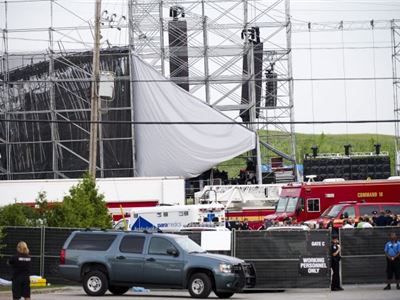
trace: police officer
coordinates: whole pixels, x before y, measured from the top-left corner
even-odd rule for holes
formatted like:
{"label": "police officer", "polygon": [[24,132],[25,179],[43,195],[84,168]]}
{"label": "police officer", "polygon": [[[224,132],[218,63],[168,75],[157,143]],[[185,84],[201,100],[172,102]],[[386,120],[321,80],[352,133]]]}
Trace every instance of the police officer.
{"label": "police officer", "polygon": [[25,242],[22,241],[17,244],[17,254],[10,258],[8,263],[12,266],[13,273],[12,276],[12,289],[13,299],[19,299],[23,296],[25,300],[30,300],[30,280],[31,258],[29,254],[29,250]]}
{"label": "police officer", "polygon": [[331,287],[331,291],[340,291],[344,289],[340,286],[340,262],[339,264],[341,257],[341,247],[339,243],[338,236],[334,235],[333,237],[332,235],[331,256],[331,262],[332,276]]}
{"label": "police officer", "polygon": [[387,242],[384,249],[386,257],[387,263],[387,284],[384,290],[391,290],[391,283],[394,275],[396,282],[396,288],[400,290],[400,243],[397,239],[396,235],[393,231],[390,235],[390,241]]}

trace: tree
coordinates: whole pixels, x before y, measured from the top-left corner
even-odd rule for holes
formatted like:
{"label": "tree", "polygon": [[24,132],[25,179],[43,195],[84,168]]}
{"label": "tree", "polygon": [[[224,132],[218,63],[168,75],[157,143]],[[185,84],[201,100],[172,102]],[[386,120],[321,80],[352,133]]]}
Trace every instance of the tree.
{"label": "tree", "polygon": [[47,192],[39,192],[38,197],[36,200],[35,210],[37,216],[36,225],[42,225],[52,227],[64,227],[64,214],[63,210],[62,203],[53,203],[49,204],[47,198]]}
{"label": "tree", "polygon": [[112,219],[108,212],[104,199],[104,195],[98,192],[94,178],[87,174],[85,174],[81,182],[70,189],[70,195],[64,197],[62,205],[56,210],[60,213],[58,222],[63,221],[62,227],[76,227],[85,228],[90,227],[111,228],[112,223]]}
{"label": "tree", "polygon": [[0,226],[36,226],[37,215],[34,209],[28,206],[19,204],[10,204],[0,208]]}

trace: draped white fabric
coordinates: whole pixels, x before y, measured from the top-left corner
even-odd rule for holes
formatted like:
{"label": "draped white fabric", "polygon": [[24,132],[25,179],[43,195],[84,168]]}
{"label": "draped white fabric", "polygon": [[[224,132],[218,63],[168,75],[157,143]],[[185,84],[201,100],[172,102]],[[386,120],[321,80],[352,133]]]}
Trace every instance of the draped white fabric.
{"label": "draped white fabric", "polygon": [[[138,176],[182,176],[186,178],[194,177],[211,168],[219,163],[230,159],[242,153],[255,148],[256,137],[254,133],[238,123],[233,124],[175,124],[171,125],[159,124],[135,124],[136,150],[136,168]],[[235,122],[165,78],[152,67],[137,56],[133,54],[133,65],[135,121],[140,122]]]}

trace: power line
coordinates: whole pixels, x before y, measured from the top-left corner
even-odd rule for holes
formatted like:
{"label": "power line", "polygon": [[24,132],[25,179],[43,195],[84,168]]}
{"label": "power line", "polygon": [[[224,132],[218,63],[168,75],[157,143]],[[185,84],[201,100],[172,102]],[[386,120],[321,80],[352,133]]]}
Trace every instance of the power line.
{"label": "power line", "polygon": [[[278,82],[292,80],[295,82],[331,81],[367,81],[382,80],[399,81],[400,78],[386,77],[328,77],[324,78],[286,78],[274,80]],[[142,83],[162,83],[169,82],[180,83],[184,83],[188,82],[188,80],[180,79],[169,79],[169,78],[157,80],[131,80],[122,76],[120,77],[116,77],[115,81],[120,81]],[[29,84],[42,83],[49,83],[48,79],[37,79],[33,80],[2,81],[2,84],[9,84],[16,85],[25,83]],[[233,83],[242,82],[241,78],[235,78],[217,79],[209,78],[208,81],[213,84],[224,83]],[[71,78],[69,79],[56,79],[52,81],[58,83],[71,82],[90,82],[93,80],[90,78]],[[200,84],[204,83],[205,79],[199,78],[189,80],[192,85]],[[250,79],[246,81],[254,81],[259,79]],[[112,82],[109,80],[102,80],[102,82]],[[0,73],[0,80],[2,80],[2,73]],[[273,79],[268,81],[274,81]]]}
{"label": "power line", "polygon": [[357,124],[380,123],[399,123],[400,121],[395,119],[388,119],[374,120],[370,119],[362,120],[337,120],[315,121],[258,121],[252,122],[240,123],[233,121],[214,122],[204,121],[116,121],[104,120],[95,122],[93,121],[81,119],[71,120],[55,120],[33,119],[18,119],[0,118],[0,122],[19,123],[48,123],[71,124],[79,123],[80,124],[93,124],[91,123],[114,125],[128,124],[143,125],[236,125],[242,125],[246,124],[255,125],[259,124],[268,125],[289,125],[291,124],[296,125],[319,124]]}

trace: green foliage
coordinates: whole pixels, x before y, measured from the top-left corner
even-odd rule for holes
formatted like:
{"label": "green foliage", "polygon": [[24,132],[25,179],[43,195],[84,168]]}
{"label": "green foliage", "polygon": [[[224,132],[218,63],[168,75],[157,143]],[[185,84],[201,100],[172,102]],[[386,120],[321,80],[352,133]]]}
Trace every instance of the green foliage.
{"label": "green foliage", "polygon": [[109,214],[104,199],[104,195],[98,193],[95,181],[91,176],[86,174],[80,183],[70,189],[70,195],[64,197],[62,205],[58,208],[60,215],[58,216],[59,220],[63,222],[63,227],[77,227],[84,228],[88,227],[111,228],[112,222],[111,216]]}
{"label": "green foliage", "polygon": [[3,228],[1,226],[0,229],[0,258],[1,258],[3,254],[2,253],[2,249],[6,247],[6,246],[7,245],[3,244],[3,241],[5,237],[5,233]]}
{"label": "green foliage", "polygon": [[[365,134],[343,134],[339,135],[322,133],[317,135],[296,133],[295,135],[296,143],[296,155],[298,163],[302,163],[305,153],[311,154],[311,146],[316,144],[319,148],[319,153],[344,153],[344,144],[352,144],[351,152],[374,152],[374,144],[379,143],[381,144],[381,150],[389,152],[393,174],[394,168],[394,159],[395,155],[394,142],[394,137],[387,135]],[[278,135],[277,132],[270,132],[260,129],[259,134],[262,141],[272,144],[275,148],[285,153],[289,153],[288,143],[288,139]],[[224,162],[217,166],[220,171],[227,171],[230,178],[239,176],[239,169],[245,168],[246,164],[246,156],[243,156]],[[265,149],[265,147],[261,147],[262,162],[268,162],[270,157],[274,157],[275,155]]]}
{"label": "green foliage", "polygon": [[0,226],[40,226],[42,225],[52,227],[79,227],[84,228],[88,227],[111,228],[112,220],[108,212],[104,199],[104,195],[98,193],[94,179],[88,175],[85,175],[80,183],[70,189],[70,195],[65,197],[62,203],[48,203],[46,192],[39,192],[34,208],[25,205],[17,204],[8,205],[0,208]]}
{"label": "green foliage", "polygon": [[18,204],[10,204],[0,208],[0,226],[33,226],[36,224],[37,216],[35,210],[32,208],[24,205]]}
{"label": "green foliage", "polygon": [[62,203],[52,203],[50,206],[47,199],[47,192],[39,192],[36,201],[35,210],[37,219],[36,220],[36,225],[40,226],[41,225],[52,227],[62,227],[64,224],[63,211],[62,207]]}

